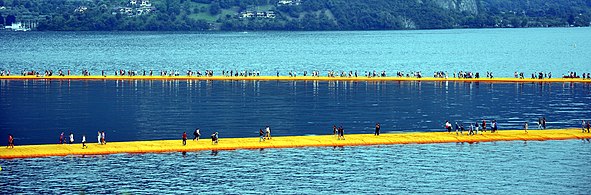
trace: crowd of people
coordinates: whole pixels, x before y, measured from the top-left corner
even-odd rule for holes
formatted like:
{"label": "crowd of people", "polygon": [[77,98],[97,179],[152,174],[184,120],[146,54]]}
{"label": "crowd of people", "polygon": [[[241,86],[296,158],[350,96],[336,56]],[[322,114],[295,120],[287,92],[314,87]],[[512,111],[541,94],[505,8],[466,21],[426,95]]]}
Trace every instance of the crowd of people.
{"label": "crowd of people", "polygon": [[[59,137],[58,143],[61,144],[74,144],[75,142],[74,134],[71,131],[66,139],[64,132],[62,131]],[[106,143],[106,135],[104,131],[98,131],[97,134],[97,143],[100,145],[105,145]],[[86,144],[86,136],[83,134],[81,138],[81,142],[83,150],[84,149],[89,147]]]}
{"label": "crowd of people", "polygon": [[333,136],[336,136],[337,138],[337,140],[345,140],[344,133],[344,127],[343,129],[342,125],[337,128],[336,125],[333,125]]}
{"label": "crowd of people", "polygon": [[[456,135],[463,135],[464,131],[468,131],[468,135],[472,135],[483,134],[483,132],[487,132],[487,121],[483,118],[481,122],[468,123],[469,127],[464,127],[464,124],[462,123],[455,122],[455,131]],[[490,128],[490,132],[492,133],[496,133],[498,129],[497,121],[495,120],[491,120]],[[454,127],[449,121],[445,121],[444,126],[447,132],[450,133],[453,131]]]}
{"label": "crowd of people", "polygon": [[[577,75],[577,72],[570,72],[567,74],[563,75],[563,78],[581,78],[581,76]],[[591,74],[589,73],[583,73],[582,78],[585,79],[591,79]]]}
{"label": "crowd of people", "polygon": [[[552,73],[550,72],[546,73],[542,72],[535,72],[531,74],[531,79],[551,79],[552,77]],[[515,78],[524,79],[524,73],[522,72],[519,73],[515,72],[514,75]]]}
{"label": "crowd of people", "polygon": [[[584,73],[580,76],[576,73],[578,72],[566,72],[568,73],[562,75],[562,78],[574,78],[591,79],[591,73]],[[542,72],[535,72],[533,73],[532,73],[530,78],[533,79],[549,79],[553,78],[552,76],[552,72],[546,72],[548,73]],[[525,79],[525,76],[524,72],[514,72],[514,78],[523,79]]]}
{"label": "crowd of people", "polygon": [[[477,72],[475,73],[467,71],[460,71],[456,74],[457,73],[453,73],[453,79],[454,77],[455,79],[457,74],[457,78],[480,78],[480,74]],[[487,78],[492,78],[493,76],[492,72],[487,72]]]}
{"label": "crowd of people", "polygon": [[[378,71],[364,71],[363,75],[358,75],[358,71],[337,71],[331,70],[326,72],[326,77],[336,77],[351,78],[361,76],[369,78],[380,77],[387,77],[386,70]],[[261,76],[260,71],[254,70],[222,70],[220,75],[227,77],[246,77]],[[144,70],[140,71],[134,70],[125,70],[121,69],[113,72],[113,75],[118,76],[153,76],[154,70]],[[465,71],[452,72],[452,78],[480,78],[480,74],[477,72]],[[214,70],[195,71],[191,70],[186,70],[185,75],[201,77],[201,76],[210,77],[214,76]],[[418,71],[402,72],[400,71],[395,73],[396,77],[419,78],[423,78],[422,72]],[[307,70],[300,73],[296,71],[288,71],[286,76],[295,77],[299,75],[315,77],[320,77],[320,71],[314,70],[309,75]],[[23,70],[21,73],[22,76],[32,75],[37,76],[54,76],[53,70],[44,70],[43,75],[34,70],[27,71]],[[563,78],[574,78],[591,79],[591,73],[583,73],[581,77],[577,72],[568,72],[562,75]],[[531,74],[531,79],[548,79],[552,78],[552,73],[535,72]],[[177,76],[181,76],[181,71],[173,70],[161,70],[159,75],[172,77]],[[433,75],[434,78],[449,78],[448,72],[442,71],[436,71]],[[71,70],[64,70],[59,69],[57,76],[71,76]],[[516,72],[512,75],[516,78],[524,79],[525,75],[524,72]],[[10,70],[0,70],[0,76],[10,76]],[[81,75],[86,76],[90,76],[91,72],[85,69],[81,71]],[[486,78],[494,78],[493,73],[487,70],[486,74]],[[102,70],[101,72],[101,76],[107,76],[106,71]],[[282,76],[280,72],[276,70],[276,77]]]}

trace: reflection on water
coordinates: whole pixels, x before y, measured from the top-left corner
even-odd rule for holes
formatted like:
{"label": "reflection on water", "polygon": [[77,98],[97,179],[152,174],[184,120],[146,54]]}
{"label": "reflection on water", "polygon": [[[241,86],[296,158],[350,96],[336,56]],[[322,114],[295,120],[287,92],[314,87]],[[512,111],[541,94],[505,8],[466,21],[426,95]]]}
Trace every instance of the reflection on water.
{"label": "reflection on water", "polygon": [[578,127],[580,120],[591,118],[588,111],[591,107],[590,84],[576,83],[483,83],[461,82],[385,82],[327,81],[202,81],[168,80],[145,81],[135,80],[108,81],[46,80],[0,80],[0,126],[2,137],[11,132],[19,144],[36,143],[56,143],[60,131],[73,132],[76,136],[91,135],[98,130],[104,130],[110,134],[111,141],[132,140],[178,139],[183,131],[191,132],[194,128],[201,128],[204,136],[218,130],[221,137],[256,137],[259,128],[270,125],[274,135],[296,135],[329,134],[333,124],[342,125],[347,129],[347,133],[371,133],[376,122],[381,122],[383,131],[441,131],[445,120],[464,123],[496,119],[500,129],[520,129],[525,120],[534,125],[539,117],[547,117],[549,128]]}

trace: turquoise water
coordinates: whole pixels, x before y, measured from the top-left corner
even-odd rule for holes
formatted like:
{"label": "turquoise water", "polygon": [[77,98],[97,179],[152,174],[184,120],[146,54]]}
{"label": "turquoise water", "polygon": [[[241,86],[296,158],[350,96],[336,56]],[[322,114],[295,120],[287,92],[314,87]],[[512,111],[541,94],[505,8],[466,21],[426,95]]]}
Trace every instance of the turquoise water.
{"label": "turquoise water", "polygon": [[139,194],[203,193],[226,194],[415,194],[419,193],[442,194],[591,194],[589,186],[591,171],[588,158],[591,154],[591,143],[575,140],[564,141],[524,142],[518,141],[469,144],[445,144],[403,145],[332,148],[307,148],[223,151],[216,152],[208,151],[183,154],[177,153],[133,155],[126,154],[83,157],[59,157],[28,159],[0,160],[3,169],[0,173],[0,194],[24,193],[57,194],[65,193],[110,194],[130,193]]}
{"label": "turquoise water", "polygon": [[424,75],[431,76],[434,71],[461,71],[494,72],[496,76],[512,77],[515,71],[525,72],[526,76],[537,71],[551,72],[557,77],[570,71],[583,72],[591,72],[591,28],[547,28],[543,29],[530,28],[526,29],[467,29],[400,31],[354,31],[322,32],[233,32],[211,33],[109,32],[45,32],[15,33],[1,32],[0,57],[0,67],[12,70],[13,74],[24,69],[46,70],[71,69],[77,74],[81,74],[81,70],[88,69],[96,75],[105,69],[110,75],[115,70],[175,70],[183,72],[187,70],[215,70],[217,75],[222,70],[257,70],[266,75],[275,75],[277,71],[286,76],[289,71],[297,71],[301,76],[303,71],[319,70],[324,76],[328,70],[365,72],[386,70],[391,76],[397,71],[422,71]]}

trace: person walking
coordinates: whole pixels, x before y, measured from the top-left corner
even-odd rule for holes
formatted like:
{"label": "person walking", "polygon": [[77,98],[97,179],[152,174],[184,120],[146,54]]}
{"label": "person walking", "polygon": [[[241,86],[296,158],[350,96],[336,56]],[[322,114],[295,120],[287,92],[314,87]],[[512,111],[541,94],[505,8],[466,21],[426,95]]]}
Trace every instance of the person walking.
{"label": "person walking", "polygon": [[497,131],[497,127],[498,129],[497,124],[496,120],[492,120],[491,127],[491,133],[496,133]]}
{"label": "person walking", "polygon": [[105,131],[102,131],[101,134],[101,144],[106,145],[106,136]]}
{"label": "person walking", "polygon": [[100,131],[98,131],[97,134],[97,140],[98,144],[102,145],[102,136]]}
{"label": "person walking", "polygon": [[8,134],[8,143],[7,148],[14,148],[14,139],[12,135],[10,134]]}
{"label": "person walking", "polygon": [[187,136],[186,132],[183,132],[182,137],[182,141],[184,147],[186,144]]}
{"label": "person walking", "polygon": [[69,144],[73,144],[74,142],[74,137],[73,133],[70,133],[69,139],[70,137],[69,142]]}
{"label": "person walking", "polygon": [[59,143],[62,144],[66,143],[65,142],[64,137],[64,132],[61,132],[59,139]]}
{"label": "person walking", "polygon": [[200,136],[200,129],[198,128],[194,131],[193,135],[195,136],[193,140],[196,141],[198,141]]}
{"label": "person walking", "polygon": [[267,124],[266,129],[266,135],[267,139],[269,139],[270,141],[271,137],[271,131],[269,126]]}
{"label": "person walking", "polygon": [[376,123],[375,129],[374,136],[379,136],[380,134],[380,124],[378,123]]}
{"label": "person walking", "polygon": [[262,129],[259,129],[259,134],[260,138],[259,142],[265,141],[264,137],[264,133]]}
{"label": "person walking", "polygon": [[82,137],[82,149],[87,148],[86,143],[86,138],[84,134]]}
{"label": "person walking", "polygon": [[216,132],[211,135],[212,143],[213,144],[218,144],[218,132]]}
{"label": "person walking", "polygon": [[524,129],[526,134],[529,132],[527,131],[528,129],[528,124],[526,121],[524,124]]}
{"label": "person walking", "polygon": [[337,125],[333,125],[333,136],[337,136],[338,132],[338,130],[336,126]]}
{"label": "person walking", "polygon": [[586,124],[587,124],[584,119],[583,121],[582,119],[582,133],[585,133],[586,131]]}
{"label": "person walking", "polygon": [[450,122],[448,121],[446,121],[445,124],[445,128],[446,128],[448,133],[450,133],[452,128],[452,126]]}

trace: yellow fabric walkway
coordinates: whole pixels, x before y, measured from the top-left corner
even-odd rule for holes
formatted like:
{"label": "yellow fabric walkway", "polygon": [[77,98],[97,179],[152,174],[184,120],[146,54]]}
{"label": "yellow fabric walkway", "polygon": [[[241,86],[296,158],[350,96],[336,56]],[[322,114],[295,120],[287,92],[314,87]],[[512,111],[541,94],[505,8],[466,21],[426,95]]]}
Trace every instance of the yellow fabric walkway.
{"label": "yellow fabric walkway", "polygon": [[82,150],[81,143],[71,144],[56,144],[15,146],[15,148],[0,148],[0,158],[4,159],[15,158],[28,158],[52,156],[81,155],[97,155],[121,153],[143,153],[176,152],[207,150],[224,150],[247,149],[276,148],[313,147],[344,146],[377,145],[402,144],[452,143],[457,142],[481,142],[527,140],[539,141],[548,140],[583,139],[591,139],[591,133],[582,133],[580,129],[557,129],[553,130],[530,130],[528,134],[521,130],[503,130],[493,134],[487,132],[480,135],[468,136],[467,133],[457,136],[454,132],[450,134],[443,132],[390,133],[375,136],[371,134],[357,134],[345,135],[346,140],[338,140],[333,135],[311,136],[293,136],[275,137],[260,143],[258,137],[250,138],[220,138],[218,144],[212,144],[210,138],[205,137],[198,141],[187,140],[187,145],[183,146],[181,140],[167,140],[120,142],[109,142],[105,145],[100,145],[95,142],[87,144],[88,148]]}
{"label": "yellow fabric walkway", "polygon": [[448,78],[449,79],[441,78],[426,77],[420,78],[394,77],[374,77],[370,78],[366,77],[329,77],[323,76],[319,77],[303,76],[294,77],[282,76],[277,77],[275,76],[259,76],[245,77],[241,76],[235,77],[217,76],[207,77],[203,76],[199,77],[195,76],[111,76],[88,76],[72,75],[70,76],[8,76],[0,76],[0,79],[12,79],[16,80],[31,79],[67,80],[249,80],[270,81],[274,80],[295,81],[452,81],[475,82],[584,82],[591,83],[591,79],[571,78],[534,79],[499,78],[487,79],[489,78],[470,79]]}

